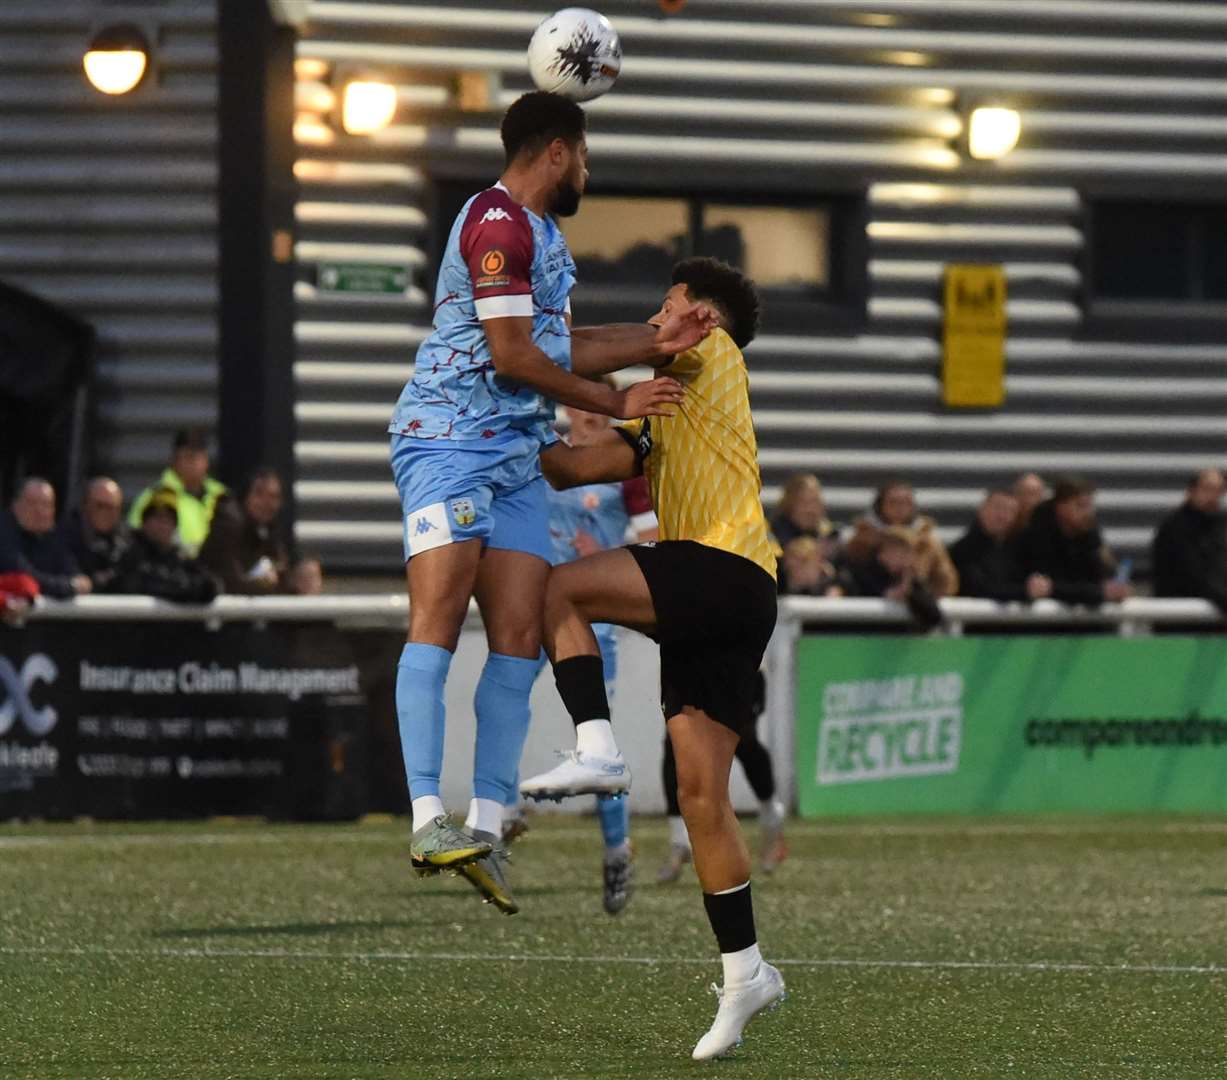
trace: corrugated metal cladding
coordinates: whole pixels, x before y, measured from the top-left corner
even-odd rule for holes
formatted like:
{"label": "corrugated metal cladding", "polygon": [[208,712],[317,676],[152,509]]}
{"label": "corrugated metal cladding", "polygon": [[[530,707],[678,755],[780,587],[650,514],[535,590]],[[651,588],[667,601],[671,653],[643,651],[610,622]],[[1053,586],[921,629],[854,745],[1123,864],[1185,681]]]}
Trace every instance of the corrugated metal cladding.
{"label": "corrugated metal cladding", "polygon": [[[665,19],[652,4],[605,0],[627,58],[616,92],[589,106],[593,177],[677,193],[691,186],[818,197],[851,187],[867,194],[868,300],[865,328],[852,336],[816,326],[803,336],[765,335],[749,353],[768,501],[789,471],[811,468],[825,480],[832,511],[845,520],[867,506],[873,486],[894,473],[914,479],[923,504],[950,533],[965,525],[984,485],[1028,469],[1085,471],[1100,482],[1102,515],[1111,543],[1137,554],[1161,512],[1178,501],[1188,471],[1227,458],[1227,347],[1087,341],[1082,304],[1083,209],[1088,189],[1109,180],[1125,190],[1227,182],[1227,4],[1081,0],[690,0],[681,15]],[[432,178],[447,175],[489,182],[501,165],[496,130],[500,109],[527,87],[523,48],[545,9],[494,3],[352,3],[309,0],[299,48],[300,260],[298,385],[300,538],[324,550],[332,564],[399,564],[398,507],[386,468],[385,420],[428,324],[433,236]],[[1009,279],[1008,405],[993,414],[949,415],[938,408],[939,278],[950,261],[1004,262]],[[395,124],[375,137],[349,138],[332,125],[333,86],[365,70],[401,86]],[[952,138],[967,103],[998,99],[1023,110],[1024,137],[1019,149],[997,165],[966,161]],[[310,282],[320,262],[344,259],[411,266],[415,282],[405,296],[325,299]],[[490,108],[462,112],[455,89],[458,73],[484,73],[497,78]],[[592,293],[579,292],[574,306],[581,322]]]}
{"label": "corrugated metal cladding", "polygon": [[[130,496],[164,468],[173,429],[186,423],[214,425],[217,406],[216,36],[214,0],[193,0],[116,4],[4,0],[0,12],[0,278],[47,298],[89,320],[99,331],[97,467],[116,475]],[[87,83],[81,61],[93,32],[126,20],[142,26],[153,47],[152,68],[135,92],[110,99]]]}

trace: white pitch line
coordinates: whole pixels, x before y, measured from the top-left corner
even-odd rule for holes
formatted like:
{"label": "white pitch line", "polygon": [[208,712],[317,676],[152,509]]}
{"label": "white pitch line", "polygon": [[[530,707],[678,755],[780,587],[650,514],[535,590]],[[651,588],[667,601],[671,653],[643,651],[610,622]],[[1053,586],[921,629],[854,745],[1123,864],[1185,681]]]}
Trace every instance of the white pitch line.
{"label": "white pitch line", "polygon": [[[999,823],[977,825],[968,823],[898,824],[823,823],[795,822],[796,835],[806,837],[902,838],[921,837],[1063,837],[1128,834],[1187,835],[1227,833],[1227,822],[1170,823],[1146,828],[1145,823],[1095,822],[1059,824]],[[303,826],[301,833],[291,829],[271,833],[252,830],[218,833],[148,833],[48,836],[0,836],[0,850],[78,845],[117,846],[220,846],[224,845],[298,842],[331,843],[388,843],[392,839],[381,829],[365,827],[344,831],[318,831],[316,826]],[[539,835],[552,839],[583,839],[594,835],[595,825],[540,829]]]}
{"label": "white pitch line", "polygon": [[[313,950],[163,948],[147,949],[96,947],[0,946],[0,955],[133,957],[200,959],[262,959],[295,960],[490,963],[541,963],[658,966],[695,965],[716,966],[714,958],[556,955],[427,953],[398,951],[337,952]],[[1033,961],[996,961],[771,958],[773,965],[801,968],[889,969],[926,971],[949,970],[1000,971],[1051,973],[1218,975],[1227,973],[1227,965],[1152,965]]]}

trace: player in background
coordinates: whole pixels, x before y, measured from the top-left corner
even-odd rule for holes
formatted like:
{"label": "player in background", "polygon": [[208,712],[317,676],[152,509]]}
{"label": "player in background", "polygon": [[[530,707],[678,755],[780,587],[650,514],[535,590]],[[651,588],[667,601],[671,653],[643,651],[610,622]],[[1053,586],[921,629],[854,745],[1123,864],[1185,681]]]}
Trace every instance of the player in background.
{"label": "player in background", "polygon": [[676,760],[680,805],[692,846],[705,909],[721,953],[724,982],[714,1023],[692,1050],[696,1060],[715,1058],[736,1046],[749,1019],[784,998],[783,976],[760,955],[751,900],[749,855],[729,797],[729,774],[740,735],[752,725],[755,680],[776,620],[776,555],[760,502],[761,483],[742,347],[754,337],[758,320],[757,290],[735,269],[711,259],[688,259],[674,267],[673,284],[653,322],[667,320],[678,306],[704,299],[716,311],[720,325],[706,340],[662,365],[662,372],[683,382],[687,391],[675,414],[620,426],[590,447],[552,446],[541,458],[552,486],[564,487],[647,474],[662,540],[599,553],[551,570],[546,595],[545,640],[561,696],[576,727],[576,747],[559,766],[520,785],[523,794],[538,798],[607,790],[609,770],[626,771],[613,736],[593,623],[612,622],[652,635],[660,642],[662,705]]}
{"label": "player in background", "polygon": [[[528,724],[530,693],[540,654],[543,596],[550,552],[545,485],[538,452],[553,440],[553,401],[620,418],[661,414],[681,397],[676,382],[647,382],[621,392],[583,377],[671,355],[701,340],[710,330],[710,312],[696,304],[659,327],[638,324],[571,331],[570,296],[576,269],[555,219],[575,213],[588,179],[583,109],[561,96],[537,92],[523,95],[506,112],[500,130],[507,160],[498,184],[469,199],[452,225],[439,271],[432,331],[418,350],[413,377],[403,390],[390,423],[392,467],[402,504],[411,626],[398,667],[396,701],[413,818],[411,861],[419,874],[457,867],[506,913],[518,910],[505,887],[498,837]],[[473,796],[464,831],[451,824],[439,795],[444,735],[444,683],[471,596],[481,609],[490,652],[476,689],[477,724]]]}
{"label": "player in background", "polygon": [[[631,531],[640,542],[656,539],[657,523],[643,476],[618,483],[590,485],[549,493],[550,513],[549,528],[553,549],[552,565],[560,565],[597,552],[622,545]],[[629,838],[629,801],[621,796],[597,795],[597,815],[604,843],[603,873],[603,906],[611,916],[620,912],[629,901],[632,885],[632,856]],[[587,446],[609,429],[609,418],[567,407],[570,445]],[[607,698],[612,702],[618,662],[617,627],[600,623],[593,628],[601,656]],[[507,805],[503,838],[506,844],[528,829],[520,811],[517,787]],[[540,666],[547,664],[543,654]]]}
{"label": "player in background", "polygon": [[[778,797],[770,753],[758,738],[755,725],[744,730],[736,750],[736,757],[759,803],[760,841],[759,866],[765,873],[772,873],[788,854],[783,835],[786,807]],[[671,742],[666,735],[662,768],[662,782],[665,795],[670,839],[670,853],[656,875],[660,884],[676,881],[685,865],[692,861],[692,851],[688,833],[679,807],[676,765]],[[766,695],[765,680],[760,670],[757,677],[752,714],[757,718],[764,712]]]}

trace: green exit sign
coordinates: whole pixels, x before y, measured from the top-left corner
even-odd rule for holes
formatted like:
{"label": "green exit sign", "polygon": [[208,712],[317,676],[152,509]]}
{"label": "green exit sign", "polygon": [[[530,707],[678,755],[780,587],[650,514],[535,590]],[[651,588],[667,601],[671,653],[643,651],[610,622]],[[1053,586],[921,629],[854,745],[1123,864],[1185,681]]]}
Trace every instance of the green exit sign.
{"label": "green exit sign", "polygon": [[317,281],[320,290],[335,292],[390,294],[406,292],[411,283],[411,274],[408,267],[376,264],[338,263],[324,263],[319,266]]}

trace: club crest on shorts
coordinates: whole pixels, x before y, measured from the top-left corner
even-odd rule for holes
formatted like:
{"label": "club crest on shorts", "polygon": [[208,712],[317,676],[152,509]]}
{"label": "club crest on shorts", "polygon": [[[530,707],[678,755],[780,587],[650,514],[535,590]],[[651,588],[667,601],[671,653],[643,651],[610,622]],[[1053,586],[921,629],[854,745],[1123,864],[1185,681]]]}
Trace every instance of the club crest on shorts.
{"label": "club crest on shorts", "polygon": [[473,500],[468,498],[452,500],[450,507],[453,519],[458,526],[465,527],[473,524],[476,519],[476,510]]}

